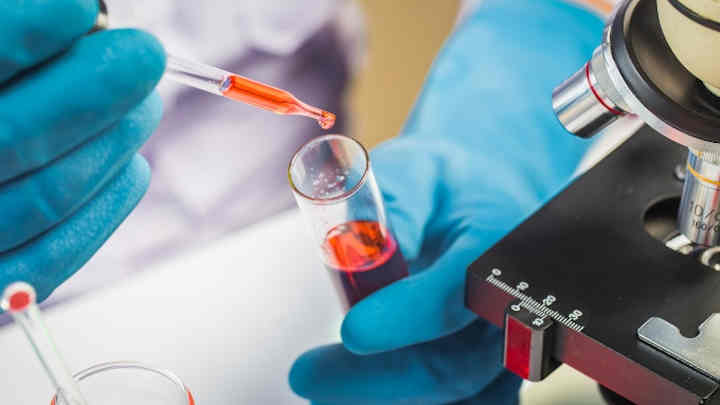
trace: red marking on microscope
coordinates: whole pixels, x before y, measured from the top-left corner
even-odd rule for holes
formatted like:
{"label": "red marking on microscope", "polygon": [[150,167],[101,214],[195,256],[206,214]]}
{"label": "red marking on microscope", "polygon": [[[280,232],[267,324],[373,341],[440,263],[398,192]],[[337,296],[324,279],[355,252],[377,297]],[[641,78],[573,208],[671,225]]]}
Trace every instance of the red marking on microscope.
{"label": "red marking on microscope", "polygon": [[524,379],[529,379],[529,374],[530,361],[532,330],[512,317],[508,317],[506,322],[505,341],[504,366],[511,371]]}
{"label": "red marking on microscope", "polygon": [[590,78],[589,64],[586,64],[585,68],[586,76],[587,81],[590,89],[602,106],[603,106],[609,111],[616,115],[624,115],[624,113],[618,110],[611,107],[607,104],[605,102],[594,87]]}

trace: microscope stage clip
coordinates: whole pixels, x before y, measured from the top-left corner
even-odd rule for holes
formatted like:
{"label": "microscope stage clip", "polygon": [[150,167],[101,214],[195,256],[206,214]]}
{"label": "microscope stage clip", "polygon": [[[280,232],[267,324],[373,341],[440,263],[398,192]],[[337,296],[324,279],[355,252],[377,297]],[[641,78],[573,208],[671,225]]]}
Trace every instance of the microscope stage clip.
{"label": "microscope stage clip", "polygon": [[638,329],[638,336],[640,340],[716,380],[720,380],[720,313],[715,313],[699,326],[698,336],[690,338],[684,337],[676,326],[658,317],[652,317]]}

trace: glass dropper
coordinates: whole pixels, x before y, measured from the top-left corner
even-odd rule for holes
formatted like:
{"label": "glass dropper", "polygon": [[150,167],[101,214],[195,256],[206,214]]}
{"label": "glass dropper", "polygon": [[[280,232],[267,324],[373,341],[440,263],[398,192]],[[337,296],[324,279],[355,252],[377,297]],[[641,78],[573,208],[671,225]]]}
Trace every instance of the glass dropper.
{"label": "glass dropper", "polygon": [[[336,119],[335,114],[302,102],[289,92],[209,65],[191,61],[168,54],[165,75],[168,79],[196,88],[237,101],[241,102],[279,114],[305,116],[316,120],[321,127],[326,130],[334,126]],[[99,12],[94,26],[90,32],[107,29],[109,25],[109,19],[108,10],[104,0],[98,0]]]}
{"label": "glass dropper", "polygon": [[289,92],[239,75],[234,74],[212,66],[168,55],[165,76],[174,81],[240,102],[281,114],[306,116],[315,119],[323,129],[333,128],[336,118],[334,114],[307,104],[299,100]]}
{"label": "glass dropper", "polygon": [[60,398],[68,405],[88,405],[75,379],[57,349],[45,325],[36,302],[36,292],[32,286],[23,282],[16,282],[7,287],[3,293],[0,303],[0,307],[11,315],[15,322],[20,325],[31,344],[38,358],[43,365]]}

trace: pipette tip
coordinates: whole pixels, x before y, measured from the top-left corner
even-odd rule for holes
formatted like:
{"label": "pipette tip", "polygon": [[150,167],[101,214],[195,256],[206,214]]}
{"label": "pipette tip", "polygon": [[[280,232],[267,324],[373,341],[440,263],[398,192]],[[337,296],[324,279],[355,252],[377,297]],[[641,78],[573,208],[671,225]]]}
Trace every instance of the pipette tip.
{"label": "pipette tip", "polygon": [[36,294],[34,288],[29,284],[22,282],[15,282],[7,287],[4,292],[0,303],[0,307],[5,311],[16,313],[23,311],[36,301]]}
{"label": "pipette tip", "polygon": [[322,111],[321,116],[318,120],[318,122],[322,129],[327,130],[331,129],[335,124],[336,120],[336,115],[330,112],[326,111]]}

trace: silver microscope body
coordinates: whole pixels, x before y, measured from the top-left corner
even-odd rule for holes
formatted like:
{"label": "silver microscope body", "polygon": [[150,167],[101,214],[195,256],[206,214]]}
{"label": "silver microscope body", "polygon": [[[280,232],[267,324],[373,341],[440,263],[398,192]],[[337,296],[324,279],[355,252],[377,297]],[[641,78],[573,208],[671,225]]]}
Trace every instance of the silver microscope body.
{"label": "silver microscope body", "polygon": [[656,0],[656,7],[647,7],[642,0],[627,0],[617,8],[606,27],[601,44],[586,65],[554,91],[552,98],[554,111],[562,124],[569,132],[584,138],[591,137],[615,121],[627,115],[635,115],[660,134],[689,148],[684,188],[678,218],[678,229],[690,242],[706,246],[720,245],[720,2],[716,0]]}
{"label": "silver microscope body", "polygon": [[466,281],[466,306],[486,321],[504,329],[503,365],[515,374],[532,381],[542,380],[562,362],[599,382],[610,404],[669,405],[720,405],[720,89],[720,0],[627,0],[620,4],[608,21],[602,40],[587,64],[555,90],[552,99],[557,118],[568,131],[580,137],[591,137],[617,120],[638,119],[646,124],[589,170],[577,178],[469,266]]}

